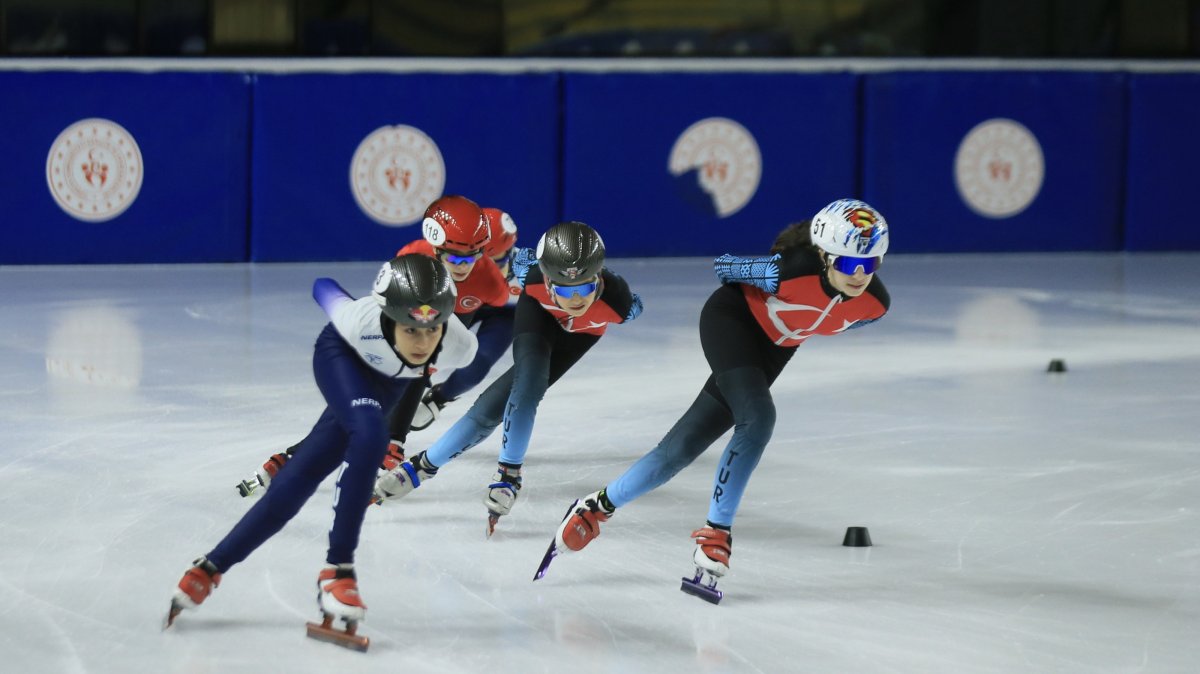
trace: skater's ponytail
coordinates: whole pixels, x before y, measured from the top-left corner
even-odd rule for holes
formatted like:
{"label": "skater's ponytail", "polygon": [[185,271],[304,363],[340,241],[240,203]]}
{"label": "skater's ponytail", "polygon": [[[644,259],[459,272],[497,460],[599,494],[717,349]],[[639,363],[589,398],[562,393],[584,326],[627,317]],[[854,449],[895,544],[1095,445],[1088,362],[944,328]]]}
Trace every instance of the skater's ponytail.
{"label": "skater's ponytail", "polygon": [[804,220],[790,224],[777,235],[770,249],[771,254],[781,253],[789,249],[805,246],[814,247],[811,232],[811,220]]}

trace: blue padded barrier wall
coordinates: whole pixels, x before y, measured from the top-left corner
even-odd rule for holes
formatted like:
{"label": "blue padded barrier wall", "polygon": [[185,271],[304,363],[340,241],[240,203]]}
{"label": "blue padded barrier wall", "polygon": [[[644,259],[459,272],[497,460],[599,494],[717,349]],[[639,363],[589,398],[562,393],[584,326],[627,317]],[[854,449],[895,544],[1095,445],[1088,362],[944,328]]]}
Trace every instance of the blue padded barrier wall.
{"label": "blue padded barrier wall", "polygon": [[1190,221],[1190,216],[1173,217],[1171,213],[1194,194],[1200,184],[1200,168],[1195,158],[1200,154],[1200,139],[1195,112],[1200,106],[1200,75],[1192,74],[1135,74],[1130,76],[1130,107],[1128,169],[1125,209],[1126,249],[1132,251],[1200,250],[1200,227]]}
{"label": "blue padded barrier wall", "polygon": [[154,263],[244,261],[247,253],[249,77],[238,73],[0,72],[0,156],[0,264],[78,263]]}
{"label": "blue padded barrier wall", "polygon": [[863,191],[866,200],[878,207],[894,226],[893,252],[1106,251],[1121,250],[1126,116],[1125,74],[1117,72],[978,71],[974,72],[889,72],[867,76],[864,88]]}
{"label": "blue padded barrier wall", "polygon": [[855,194],[856,183],[858,106],[857,76],[848,73],[800,74],[726,73],[598,74],[564,74],[564,167],[563,218],[587,221],[601,231],[611,256],[684,256],[767,251],[776,233],[790,222],[810,217],[831,198]]}
{"label": "blue padded barrier wall", "polygon": [[252,257],[255,261],[386,260],[401,246],[421,237],[420,220],[426,206],[443,193],[464,194],[481,204],[507,210],[519,226],[518,244],[533,246],[538,235],[556,221],[559,189],[558,74],[401,74],[359,73],[258,75],[255,90]]}
{"label": "blue padded barrier wall", "polygon": [[417,237],[423,207],[440,193],[460,193],[511,212],[521,229],[519,243],[531,246],[548,226],[562,219],[583,219],[603,232],[612,257],[763,252],[778,230],[839,196],[858,195],[878,206],[895,226],[893,252],[1200,250],[1200,229],[1167,223],[1157,209],[1188,194],[1200,175],[1189,158],[1200,151],[1190,112],[1200,100],[1200,69],[1123,67],[1017,70],[955,69],[855,70],[853,64],[822,71],[701,70],[648,71],[641,67],[573,71],[569,63],[534,72],[482,63],[474,70],[422,70],[313,72],[322,62],[286,61],[240,64],[235,71],[211,72],[151,60],[136,66],[48,63],[41,71],[23,61],[0,65],[0,196],[0,264],[380,260]]}

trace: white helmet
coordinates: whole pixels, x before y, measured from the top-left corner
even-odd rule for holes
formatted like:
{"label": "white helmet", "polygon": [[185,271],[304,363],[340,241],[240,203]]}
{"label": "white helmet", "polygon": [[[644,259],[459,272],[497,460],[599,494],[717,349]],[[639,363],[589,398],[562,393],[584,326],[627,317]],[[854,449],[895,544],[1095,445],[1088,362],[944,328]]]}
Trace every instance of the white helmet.
{"label": "white helmet", "polygon": [[854,257],[881,257],[887,252],[889,239],[887,222],[881,214],[863,201],[854,199],[842,199],[833,202],[823,208],[812,218],[810,231],[813,243],[822,250],[832,255]]}

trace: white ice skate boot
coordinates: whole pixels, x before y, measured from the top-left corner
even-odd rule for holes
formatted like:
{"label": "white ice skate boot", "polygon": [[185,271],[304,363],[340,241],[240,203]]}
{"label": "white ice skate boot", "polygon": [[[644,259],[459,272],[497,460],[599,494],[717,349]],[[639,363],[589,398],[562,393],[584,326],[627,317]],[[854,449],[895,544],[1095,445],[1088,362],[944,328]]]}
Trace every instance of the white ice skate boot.
{"label": "white ice skate boot", "polygon": [[201,557],[193,562],[193,566],[187,570],[179,582],[172,598],[171,604],[164,629],[171,626],[178,615],[185,609],[193,609],[199,606],[211,593],[213,589],[218,586],[221,579],[221,574],[214,565],[205,558]]}
{"label": "white ice skate boot", "polygon": [[396,500],[402,498],[421,485],[425,481],[436,475],[438,469],[427,461],[425,452],[421,452],[410,461],[405,461],[395,468],[384,473],[377,478],[372,499],[373,503],[379,504],[387,500]]}
{"label": "white ice skate boot", "polygon": [[485,493],[483,501],[489,512],[489,518],[485,533],[489,537],[494,533],[496,525],[500,517],[509,514],[517,499],[522,485],[521,471],[520,467],[515,467],[499,465]]}
{"label": "white ice skate boot", "polygon": [[716,589],[717,581],[729,571],[729,559],[731,555],[732,536],[730,531],[714,527],[710,525],[692,532],[691,537],[697,540],[693,556],[695,567],[695,574],[693,578],[683,578],[681,590],[715,604],[719,603],[724,593]]}

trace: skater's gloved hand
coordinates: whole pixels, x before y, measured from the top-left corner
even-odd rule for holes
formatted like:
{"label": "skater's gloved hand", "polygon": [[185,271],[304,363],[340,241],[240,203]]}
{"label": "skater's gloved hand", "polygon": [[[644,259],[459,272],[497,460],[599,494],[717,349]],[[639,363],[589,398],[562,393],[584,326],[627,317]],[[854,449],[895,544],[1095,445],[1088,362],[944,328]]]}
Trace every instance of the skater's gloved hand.
{"label": "skater's gloved hand", "polygon": [[714,259],[714,271],[722,284],[741,283],[752,285],[770,293],[778,292],[779,275],[780,271],[778,264],[782,256],[778,254],[769,257],[743,258],[728,254],[724,254]]}
{"label": "skater's gloved hand", "polygon": [[636,293],[631,293],[632,301],[629,312],[624,318],[624,322],[628,322],[633,320],[640,316],[643,310],[643,305],[642,298]]}
{"label": "skater's gloved hand", "polygon": [[531,267],[537,264],[537,258],[534,250],[529,248],[522,248],[518,247],[513,249],[511,261],[511,266],[514,277],[523,288],[525,285],[525,280],[528,272]]}

